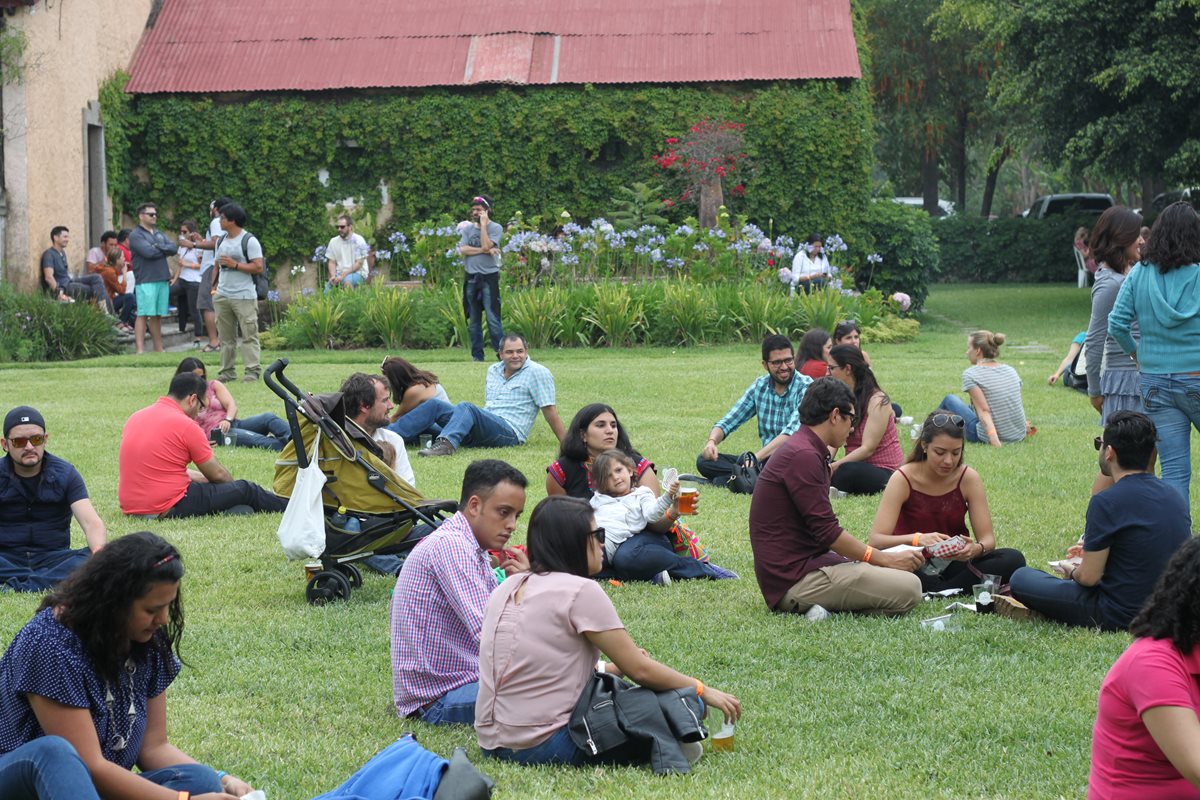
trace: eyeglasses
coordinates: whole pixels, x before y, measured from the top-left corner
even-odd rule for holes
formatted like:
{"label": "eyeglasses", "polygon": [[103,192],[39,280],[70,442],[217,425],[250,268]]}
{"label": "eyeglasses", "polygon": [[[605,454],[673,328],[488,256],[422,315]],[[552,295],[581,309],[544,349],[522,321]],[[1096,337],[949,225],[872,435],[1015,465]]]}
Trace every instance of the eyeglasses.
{"label": "eyeglasses", "polygon": [[837,409],[842,417],[849,419],[852,424],[857,418],[857,414],[852,411],[847,411],[840,409]]}
{"label": "eyeglasses", "polygon": [[942,427],[951,424],[959,428],[965,428],[965,421],[963,417],[956,414],[939,413],[933,415],[931,421],[934,427]]}
{"label": "eyeglasses", "polygon": [[1105,444],[1102,437],[1096,436],[1093,443],[1096,451],[1100,451]]}
{"label": "eyeglasses", "polygon": [[27,437],[13,437],[9,439],[10,443],[17,449],[24,449],[29,443],[38,448],[46,443],[47,436],[44,434],[38,434]]}
{"label": "eyeglasses", "polygon": [[347,229],[351,226],[345,225],[336,225],[337,229],[342,230]]}
{"label": "eyeglasses", "polygon": [[602,527],[590,531],[591,534],[601,546],[605,544],[605,529]]}
{"label": "eyeglasses", "polygon": [[147,211],[142,213],[144,214],[144,215],[152,217],[157,217],[157,212],[155,211]]}
{"label": "eyeglasses", "polygon": [[768,366],[778,368],[794,365],[795,360],[793,356],[785,359],[779,359],[767,362]]}

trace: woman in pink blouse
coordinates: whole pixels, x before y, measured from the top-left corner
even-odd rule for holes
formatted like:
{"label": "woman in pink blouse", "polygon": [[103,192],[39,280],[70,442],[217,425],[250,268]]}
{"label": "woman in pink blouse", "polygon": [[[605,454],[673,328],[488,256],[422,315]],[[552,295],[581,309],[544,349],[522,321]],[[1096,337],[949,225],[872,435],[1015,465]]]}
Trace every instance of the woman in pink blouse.
{"label": "woman in pink blouse", "polygon": [[832,485],[841,491],[853,494],[876,494],[883,491],[891,475],[904,461],[904,454],[900,445],[895,423],[895,413],[888,395],[880,388],[860,349],[847,345],[838,345],[830,351],[832,377],[846,384],[854,393],[857,416],[845,445],[845,455],[832,463]]}

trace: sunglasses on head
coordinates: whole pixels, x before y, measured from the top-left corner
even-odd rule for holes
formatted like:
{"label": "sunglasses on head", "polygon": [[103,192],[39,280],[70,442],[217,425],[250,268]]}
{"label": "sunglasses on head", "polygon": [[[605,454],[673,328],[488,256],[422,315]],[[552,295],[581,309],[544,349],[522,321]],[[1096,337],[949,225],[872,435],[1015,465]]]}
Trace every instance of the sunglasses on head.
{"label": "sunglasses on head", "polygon": [[933,414],[931,421],[934,427],[944,427],[952,423],[955,427],[962,428],[966,425],[963,417],[957,414],[945,413]]}
{"label": "sunglasses on head", "polygon": [[39,447],[45,444],[47,438],[45,434],[38,434],[27,437],[13,437],[9,439],[10,443],[17,449],[23,449],[29,444]]}
{"label": "sunglasses on head", "polygon": [[593,536],[600,545],[605,545],[605,529],[602,527],[600,527],[595,529],[590,532],[591,536]]}

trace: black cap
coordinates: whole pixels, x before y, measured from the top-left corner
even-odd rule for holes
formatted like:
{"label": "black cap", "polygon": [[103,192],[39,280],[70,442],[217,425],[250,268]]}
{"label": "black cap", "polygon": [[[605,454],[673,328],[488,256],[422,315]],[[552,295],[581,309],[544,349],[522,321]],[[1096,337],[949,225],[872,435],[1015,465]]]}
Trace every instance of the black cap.
{"label": "black cap", "polygon": [[45,431],[46,427],[44,419],[40,413],[35,409],[29,406],[18,406],[10,411],[6,416],[4,422],[4,437],[7,438],[11,429],[19,425],[26,424],[32,424],[40,426]]}

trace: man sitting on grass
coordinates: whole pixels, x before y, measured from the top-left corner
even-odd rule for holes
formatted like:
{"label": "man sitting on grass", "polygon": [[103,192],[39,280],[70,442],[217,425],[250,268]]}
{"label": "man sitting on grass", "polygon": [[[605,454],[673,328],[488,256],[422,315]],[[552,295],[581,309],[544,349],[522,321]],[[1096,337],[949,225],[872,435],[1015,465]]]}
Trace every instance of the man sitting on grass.
{"label": "man sitting on grass", "polygon": [[521,551],[504,549],[524,508],[527,480],[519,470],[498,459],[471,462],[464,474],[459,511],[414,548],[402,568],[394,591],[391,614],[391,654],[395,708],[399,716],[417,718],[429,724],[473,724],[479,677],[479,640],[486,603],[498,582],[488,550],[498,550],[507,554],[499,566],[509,573],[529,570],[528,557]]}
{"label": "man sitting on grass", "polygon": [[228,469],[217,460],[207,437],[194,420],[204,408],[208,384],[206,379],[192,372],[182,372],[173,376],[168,393],[154,404],[131,415],[123,429],[119,453],[118,499],[123,512],[128,515],[169,518],[192,517],[224,512],[243,513],[285,510],[288,501],[247,480],[234,480]]}
{"label": "man sitting on grass", "polygon": [[[1065,581],[1034,568],[1022,567],[1013,574],[1010,585],[1013,598],[1027,608],[1068,625],[1125,631],[1155,586],[1172,554],[1191,537],[1189,509],[1179,493],[1154,475],[1156,431],[1154,423],[1141,412],[1120,411],[1110,415],[1101,438],[1096,440],[1100,471],[1114,480],[1113,486],[1093,496],[1088,507],[1083,539],[1067,555],[1082,557],[1077,566],[1068,562],[1061,568]],[[1027,616],[1023,608],[998,597],[997,612],[1007,616]]]}
{"label": "man sitting on grass", "polygon": [[777,449],[760,475],[751,500],[749,526],[756,576],[766,604],[773,610],[804,614],[818,606],[830,611],[851,611],[892,615],[907,613],[922,600],[921,582],[914,573],[924,562],[917,552],[885,552],[866,545],[841,528],[830,504],[830,450],[843,446],[855,419],[854,396],[845,384],[833,378],[822,378],[809,386],[798,411],[802,427]]}

